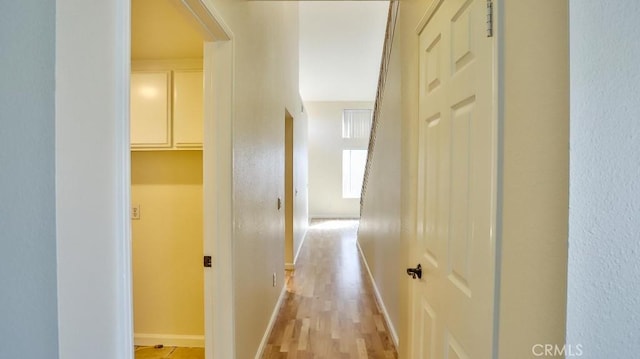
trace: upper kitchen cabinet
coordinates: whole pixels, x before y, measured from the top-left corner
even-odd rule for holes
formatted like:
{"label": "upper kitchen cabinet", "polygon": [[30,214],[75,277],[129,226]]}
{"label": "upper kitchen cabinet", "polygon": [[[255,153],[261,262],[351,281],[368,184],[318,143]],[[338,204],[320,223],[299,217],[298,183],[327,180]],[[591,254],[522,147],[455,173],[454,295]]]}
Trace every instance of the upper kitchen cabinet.
{"label": "upper kitchen cabinet", "polygon": [[174,71],[173,85],[173,128],[174,146],[177,148],[202,148],[203,138],[203,75],[202,71],[192,70],[181,70],[179,71]]}
{"label": "upper kitchen cabinet", "polygon": [[157,72],[137,72],[131,74],[130,102],[131,120],[130,139],[132,148],[168,148],[172,146],[171,127],[171,108],[170,95],[171,71],[159,71]]}
{"label": "upper kitchen cabinet", "polygon": [[175,69],[164,71],[134,71],[131,75],[131,149],[136,150],[160,150],[201,149],[203,141],[203,73],[201,69]]}

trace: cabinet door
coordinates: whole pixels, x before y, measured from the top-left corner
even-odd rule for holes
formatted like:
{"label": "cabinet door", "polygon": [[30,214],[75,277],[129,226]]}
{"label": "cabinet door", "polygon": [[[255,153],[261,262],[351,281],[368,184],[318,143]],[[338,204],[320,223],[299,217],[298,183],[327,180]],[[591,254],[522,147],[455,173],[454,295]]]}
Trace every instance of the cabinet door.
{"label": "cabinet door", "polygon": [[130,138],[132,148],[167,148],[172,146],[171,131],[171,123],[170,108],[171,104],[169,100],[170,92],[170,71],[164,71],[162,72],[139,72],[131,74],[131,99],[130,103],[131,109],[131,133]]}
{"label": "cabinet door", "polygon": [[174,88],[173,99],[174,143],[176,148],[201,148],[203,140],[203,71],[174,71]]}

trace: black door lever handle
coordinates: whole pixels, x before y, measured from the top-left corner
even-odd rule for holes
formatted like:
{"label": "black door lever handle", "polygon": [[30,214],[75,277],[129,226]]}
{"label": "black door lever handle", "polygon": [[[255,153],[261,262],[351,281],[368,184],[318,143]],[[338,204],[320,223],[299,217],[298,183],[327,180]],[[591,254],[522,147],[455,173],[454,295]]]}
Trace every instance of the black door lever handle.
{"label": "black door lever handle", "polygon": [[418,264],[416,268],[407,268],[406,273],[407,271],[407,275],[412,276],[413,279],[416,279],[416,277],[419,279],[423,278],[422,277],[422,269],[421,264]]}

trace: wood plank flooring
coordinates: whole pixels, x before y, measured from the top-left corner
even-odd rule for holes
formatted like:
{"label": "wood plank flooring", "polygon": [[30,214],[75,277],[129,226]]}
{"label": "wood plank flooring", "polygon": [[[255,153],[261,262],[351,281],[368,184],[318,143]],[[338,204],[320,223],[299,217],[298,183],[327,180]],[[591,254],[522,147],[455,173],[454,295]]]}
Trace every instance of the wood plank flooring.
{"label": "wood plank flooring", "polygon": [[372,287],[364,265],[361,261],[356,245],[357,221],[331,221],[312,222],[301,252],[296,269],[287,279],[287,294],[263,355],[263,359],[288,359],[323,358],[330,359],[365,358],[396,359],[397,355],[383,317],[376,304]]}

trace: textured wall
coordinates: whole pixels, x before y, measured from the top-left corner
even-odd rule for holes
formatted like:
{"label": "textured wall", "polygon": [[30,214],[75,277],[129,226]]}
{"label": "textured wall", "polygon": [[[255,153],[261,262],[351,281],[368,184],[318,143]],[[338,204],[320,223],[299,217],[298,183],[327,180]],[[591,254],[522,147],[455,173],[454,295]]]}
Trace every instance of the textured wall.
{"label": "textured wall", "polygon": [[615,4],[590,0],[572,0],[570,4],[571,44],[571,164],[570,219],[567,342],[576,345],[581,343],[585,358],[636,358],[640,350],[640,260],[640,150],[640,100],[638,96],[640,45],[639,3],[634,0],[617,1]]}
{"label": "textured wall", "polygon": [[367,149],[368,139],[342,139],[342,110],[347,109],[373,109],[373,102],[307,102],[306,106],[309,117],[309,214],[311,218],[359,218],[359,198],[342,198],[342,149]]}
{"label": "textured wall", "polygon": [[55,2],[30,0],[16,2],[4,1],[0,6],[0,107],[0,245],[0,346],[0,358],[58,358],[56,269],[55,196],[54,159],[54,96]]}
{"label": "textured wall", "polygon": [[[277,210],[277,197],[284,198],[284,161],[285,107],[296,121],[302,118],[298,84],[298,3],[294,2],[217,0],[212,2],[234,34],[234,103],[233,133],[234,199],[233,207],[234,225],[234,282],[236,358],[251,358],[255,356],[283,286],[284,266],[284,210]],[[276,273],[279,283],[272,287],[272,273]]]}

